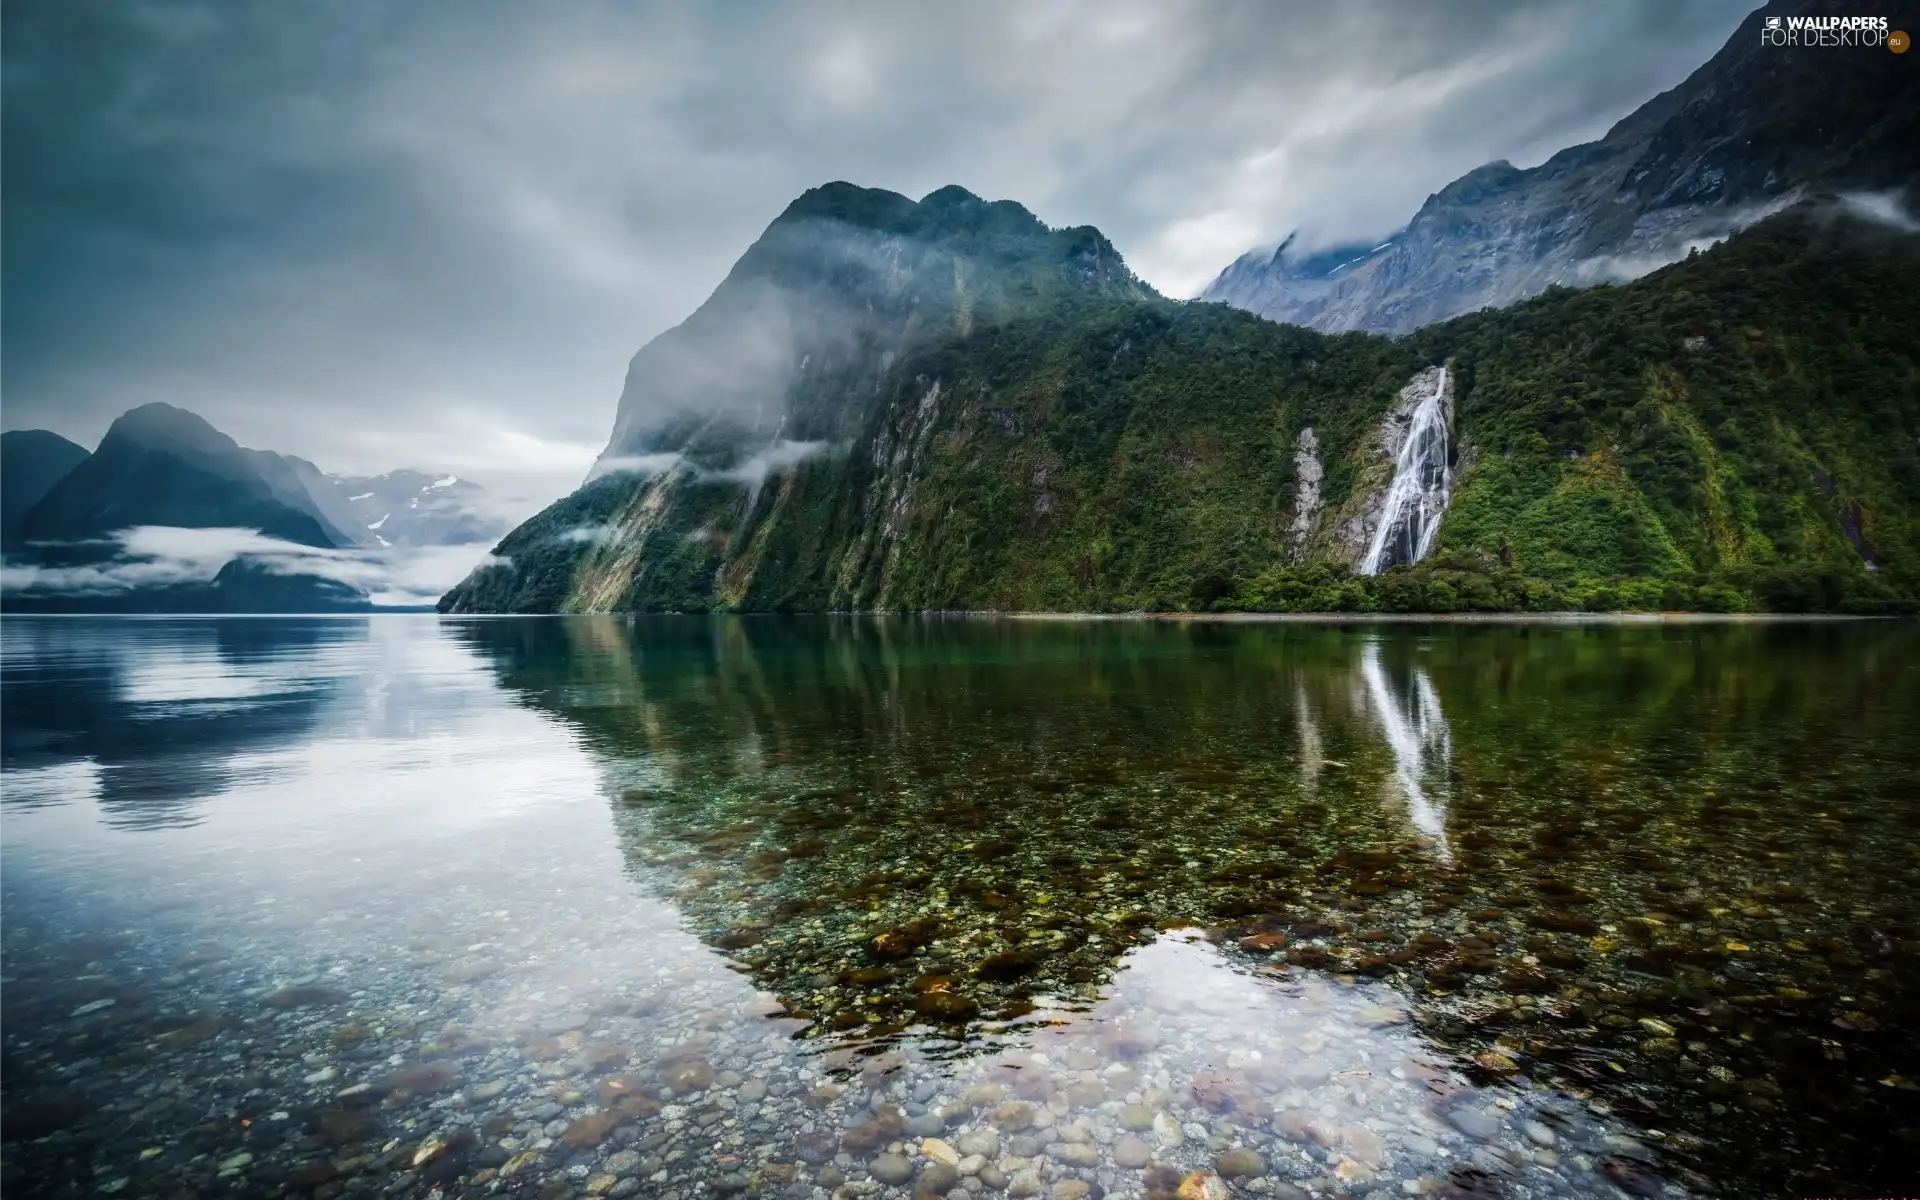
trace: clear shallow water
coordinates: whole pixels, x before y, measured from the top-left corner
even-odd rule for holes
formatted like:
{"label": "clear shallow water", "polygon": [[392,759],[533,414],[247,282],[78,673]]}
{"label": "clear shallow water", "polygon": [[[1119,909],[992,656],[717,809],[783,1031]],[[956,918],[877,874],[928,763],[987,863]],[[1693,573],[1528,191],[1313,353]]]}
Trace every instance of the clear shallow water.
{"label": "clear shallow water", "polygon": [[1920,634],[1911,624],[1541,627],[535,618],[460,622],[397,616],[364,620],[7,620],[2,630],[6,1194],[643,1195],[873,1193],[1382,1195],[1849,1194],[1911,1183],[1920,1111],[1912,1000],[1920,831]]}

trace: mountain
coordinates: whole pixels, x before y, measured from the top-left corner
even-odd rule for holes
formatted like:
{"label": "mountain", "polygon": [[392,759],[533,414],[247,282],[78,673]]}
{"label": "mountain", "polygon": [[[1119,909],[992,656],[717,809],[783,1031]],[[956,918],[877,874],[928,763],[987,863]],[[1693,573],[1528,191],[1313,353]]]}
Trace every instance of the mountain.
{"label": "mountain", "polygon": [[1501,307],[1557,284],[1575,286],[1631,279],[1816,193],[1862,193],[1870,204],[1889,204],[1888,192],[1920,197],[1920,71],[1884,47],[1768,45],[1761,36],[1767,20],[1851,14],[1853,7],[1838,0],[1776,0],[1747,18],[1718,53],[1680,85],[1641,106],[1598,141],[1565,149],[1537,167],[1521,170],[1501,161],[1477,168],[1429,197],[1405,229],[1370,246],[1304,253],[1293,237],[1273,251],[1247,254],[1226,269],[1200,297],[1324,331],[1400,333],[1485,307]]}
{"label": "mountain", "polygon": [[[607,608],[660,590],[658,603],[707,605],[720,512],[744,494],[758,504],[765,483],[864,435],[906,356],[927,346],[958,342],[1023,315],[1058,317],[1097,303],[1129,304],[1158,298],[1130,272],[1107,239],[1089,227],[1050,229],[1016,202],[987,202],[960,187],[944,187],[916,202],[895,193],[836,182],[808,191],[776,218],[704,304],[683,323],[642,347],[630,364],[609,443],[586,487],[533,518],[499,543],[517,566],[512,577],[488,576],[454,605],[467,609],[543,610],[569,605]],[[643,556],[628,552],[650,541],[655,548]]]}
{"label": "mountain", "polygon": [[313,547],[334,547],[348,543],[343,534],[326,521],[284,460],[268,452],[246,450],[197,415],[161,402],[130,409],[112,424],[96,451],[56,483],[20,519],[22,539],[71,544],[94,542],[135,525],[198,528],[231,527],[253,529],[269,537]]}
{"label": "mountain", "polygon": [[222,566],[210,580],[157,583],[143,586],[79,592],[37,588],[10,589],[4,596],[4,609],[11,613],[176,613],[180,614],[329,613],[373,612],[375,607],[364,592],[348,584],[316,575],[286,573],[244,557],[236,557]]}
{"label": "mountain", "polygon": [[371,605],[358,583],[379,591],[401,557],[415,573],[390,590],[404,601],[417,593],[418,557],[404,552],[424,547],[473,547],[502,532],[479,484],[405,469],[377,476],[330,476],[306,459],[242,447],[194,413],[156,402],[131,410],[115,422],[94,454],[41,430],[5,434],[7,506],[6,608],[15,611],[132,611],[206,612],[364,611]]}
{"label": "mountain", "polygon": [[[21,515],[15,532],[5,605],[9,611],[225,612],[364,611],[371,606],[360,589],[307,570],[351,540],[322,514],[291,462],[274,453],[246,449],[193,413],[160,402],[133,408],[114,422],[93,454],[85,455]],[[154,526],[176,540],[182,531],[258,531],[189,539],[185,545],[142,543],[128,532]]]}
{"label": "mountain", "polygon": [[1016,202],[987,202],[958,186],[937,190],[917,203],[895,193],[836,182],[811,190],[792,203],[748,250],[711,297],[682,324],[642,347],[630,364],[612,435],[595,474],[624,468],[655,469],[664,455],[680,455],[713,470],[734,469],[775,443],[845,436],[856,429],[861,410],[845,402],[849,390],[870,384],[908,347],[946,336],[966,337],[975,326],[1071,296],[1145,297],[1153,293],[1127,270],[1110,243],[1092,228],[1051,230]]}
{"label": "mountain", "polygon": [[[1469,315],[1399,340],[1278,325],[1221,305],[1168,302],[1135,283],[1098,233],[1022,227],[986,248],[932,219],[907,239],[859,218],[807,214],[803,237],[776,222],[704,307],[707,362],[753,361],[752,381],[703,418],[690,391],[670,392],[672,418],[643,421],[655,346],[637,356],[601,475],[502,539],[496,557],[441,600],[444,612],[644,610],[1398,610],[1606,608],[1900,608],[1920,601],[1920,237],[1805,205],[1632,284],[1551,292],[1507,310]],[[778,244],[780,276],[829,299],[840,316],[762,358],[764,327],[720,301]],[[846,214],[879,211],[908,226],[911,202],[840,186]],[[1098,247],[1097,270],[1084,271],[1070,247]]]}
{"label": "mountain", "polygon": [[340,528],[351,531],[357,544],[410,547],[472,544],[494,540],[507,530],[504,523],[489,510],[485,488],[451,474],[439,475],[405,469],[374,476],[328,475],[304,460],[288,458],[301,473],[305,487],[325,513]]}
{"label": "mountain", "polygon": [[0,545],[11,549],[16,543],[18,526],[25,513],[63,478],[88,458],[88,450],[62,437],[46,430],[17,430],[0,433]]}

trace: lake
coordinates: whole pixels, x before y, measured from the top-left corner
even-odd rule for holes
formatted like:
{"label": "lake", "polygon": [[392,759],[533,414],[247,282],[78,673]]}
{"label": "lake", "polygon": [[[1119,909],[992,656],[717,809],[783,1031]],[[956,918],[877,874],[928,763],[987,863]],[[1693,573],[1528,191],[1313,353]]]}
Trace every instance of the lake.
{"label": "lake", "polygon": [[834,618],[441,618],[398,615],[347,619],[7,618],[3,633],[4,1189],[8,1196],[907,1195],[1097,1197],[1832,1195],[1911,1191],[1920,1149],[1920,626],[1910,622],[1413,624]]}

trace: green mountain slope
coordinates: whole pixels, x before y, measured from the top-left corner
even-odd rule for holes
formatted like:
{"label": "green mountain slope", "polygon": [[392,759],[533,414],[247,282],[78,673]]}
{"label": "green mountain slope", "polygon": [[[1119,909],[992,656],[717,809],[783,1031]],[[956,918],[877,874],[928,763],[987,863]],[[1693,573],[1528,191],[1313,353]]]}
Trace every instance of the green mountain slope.
{"label": "green mountain slope", "polygon": [[1459,423],[1480,454],[1463,481],[1441,535],[1442,549],[1497,558],[1594,606],[1652,607],[1693,586],[1713,587],[1720,601],[1786,609],[1860,607],[1920,592],[1920,239],[1874,227],[1797,215],[1776,220],[1632,286],[1552,293],[1520,307],[1462,318],[1413,340],[1427,353],[1455,356],[1465,376]]}
{"label": "green mountain slope", "polygon": [[[632,375],[612,453],[644,456],[645,470],[607,474],[507,536],[486,566],[441,601],[445,611],[945,609],[1450,611],[1565,608],[1898,608],[1920,598],[1920,383],[1913,356],[1920,329],[1920,238],[1806,212],[1776,219],[1632,285],[1548,294],[1511,309],[1468,316],[1403,339],[1311,333],[1215,305],[1167,302],[1135,284],[1091,230],[1070,234],[1100,248],[1105,281],[1073,272],[1033,234],[969,264],[1005,299],[958,320],[958,292],[919,271],[904,293],[880,291],[845,343],[888,350],[846,357],[834,377],[769,376],[754,394],[800,444],[735,421],[722,447],[699,447],[686,428],[635,436]],[[1357,577],[1413,398],[1431,391],[1441,363],[1453,420],[1454,498],[1429,559],[1376,577]],[[937,229],[921,261],[962,261]],[[900,294],[936,318],[899,325]],[[885,275],[842,279],[842,304]]]}

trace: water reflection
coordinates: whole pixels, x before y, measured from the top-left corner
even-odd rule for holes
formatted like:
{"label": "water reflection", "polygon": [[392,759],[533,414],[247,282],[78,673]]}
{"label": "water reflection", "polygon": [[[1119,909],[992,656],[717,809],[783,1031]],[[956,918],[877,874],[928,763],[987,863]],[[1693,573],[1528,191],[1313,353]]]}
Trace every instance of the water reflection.
{"label": "water reflection", "polygon": [[1370,641],[1361,650],[1360,673],[1394,758],[1399,789],[1406,803],[1410,822],[1431,847],[1441,864],[1452,865],[1452,855],[1446,831],[1447,797],[1446,772],[1451,761],[1451,741],[1440,703],[1426,672],[1417,667],[1411,668],[1411,685],[1399,694],[1391,687],[1381,663],[1379,644]]}
{"label": "water reflection", "polygon": [[[1905,1068],[1880,1084],[1889,1055],[1908,1061],[1912,856],[1920,748],[1903,714],[1920,705],[1911,631],[1903,627],[1442,628],[1393,634],[1338,628],[879,622],[640,622],[468,630],[526,701],[575,722],[605,761],[644,765],[651,782],[613,792],[637,879],[673,892],[690,925],[808,1023],[805,1036],[873,1047],[940,1045],[995,1053],[1038,1012],[1096,1006],[1141,940],[1186,923],[1212,928],[1231,948],[1292,977],[1381,978],[1417,1001],[1416,1018],[1459,1065],[1488,1082],[1525,1076],[1615,1106],[1662,1130],[1670,1159],[1707,1169],[1811,1178],[1876,1158],[1871,1140],[1915,1128]],[[1842,1129],[1850,1149],[1778,1133],[1811,1117]],[[1788,1087],[1811,1071],[1833,1086]],[[1767,1142],[1746,1160],[1726,1147]]]}
{"label": "water reflection", "polygon": [[[290,627],[98,621],[6,642],[5,1194],[579,1194],[926,1192],[1203,1195],[1833,1193],[1898,1182],[1916,1121],[1912,965],[1920,659],[1908,627],[1431,630],[836,620],[374,620]],[[100,797],[101,775],[199,754],[213,764],[172,811],[199,822],[132,826]],[[43,717],[19,701],[82,677],[84,698]],[[132,715],[171,731],[142,743],[105,728]],[[303,703],[304,723],[270,734],[260,714]]]}
{"label": "water reflection", "polygon": [[332,647],[365,638],[364,623],[289,619],[128,621],[112,624],[58,619],[8,618],[0,628],[0,673],[4,673],[8,710],[0,728],[0,766],[7,776],[6,805],[19,808],[91,798],[110,823],[134,828],[190,825],[199,820],[198,802],[226,791],[245,768],[236,761],[263,749],[290,744],[308,736],[339,681],[320,666]]}

